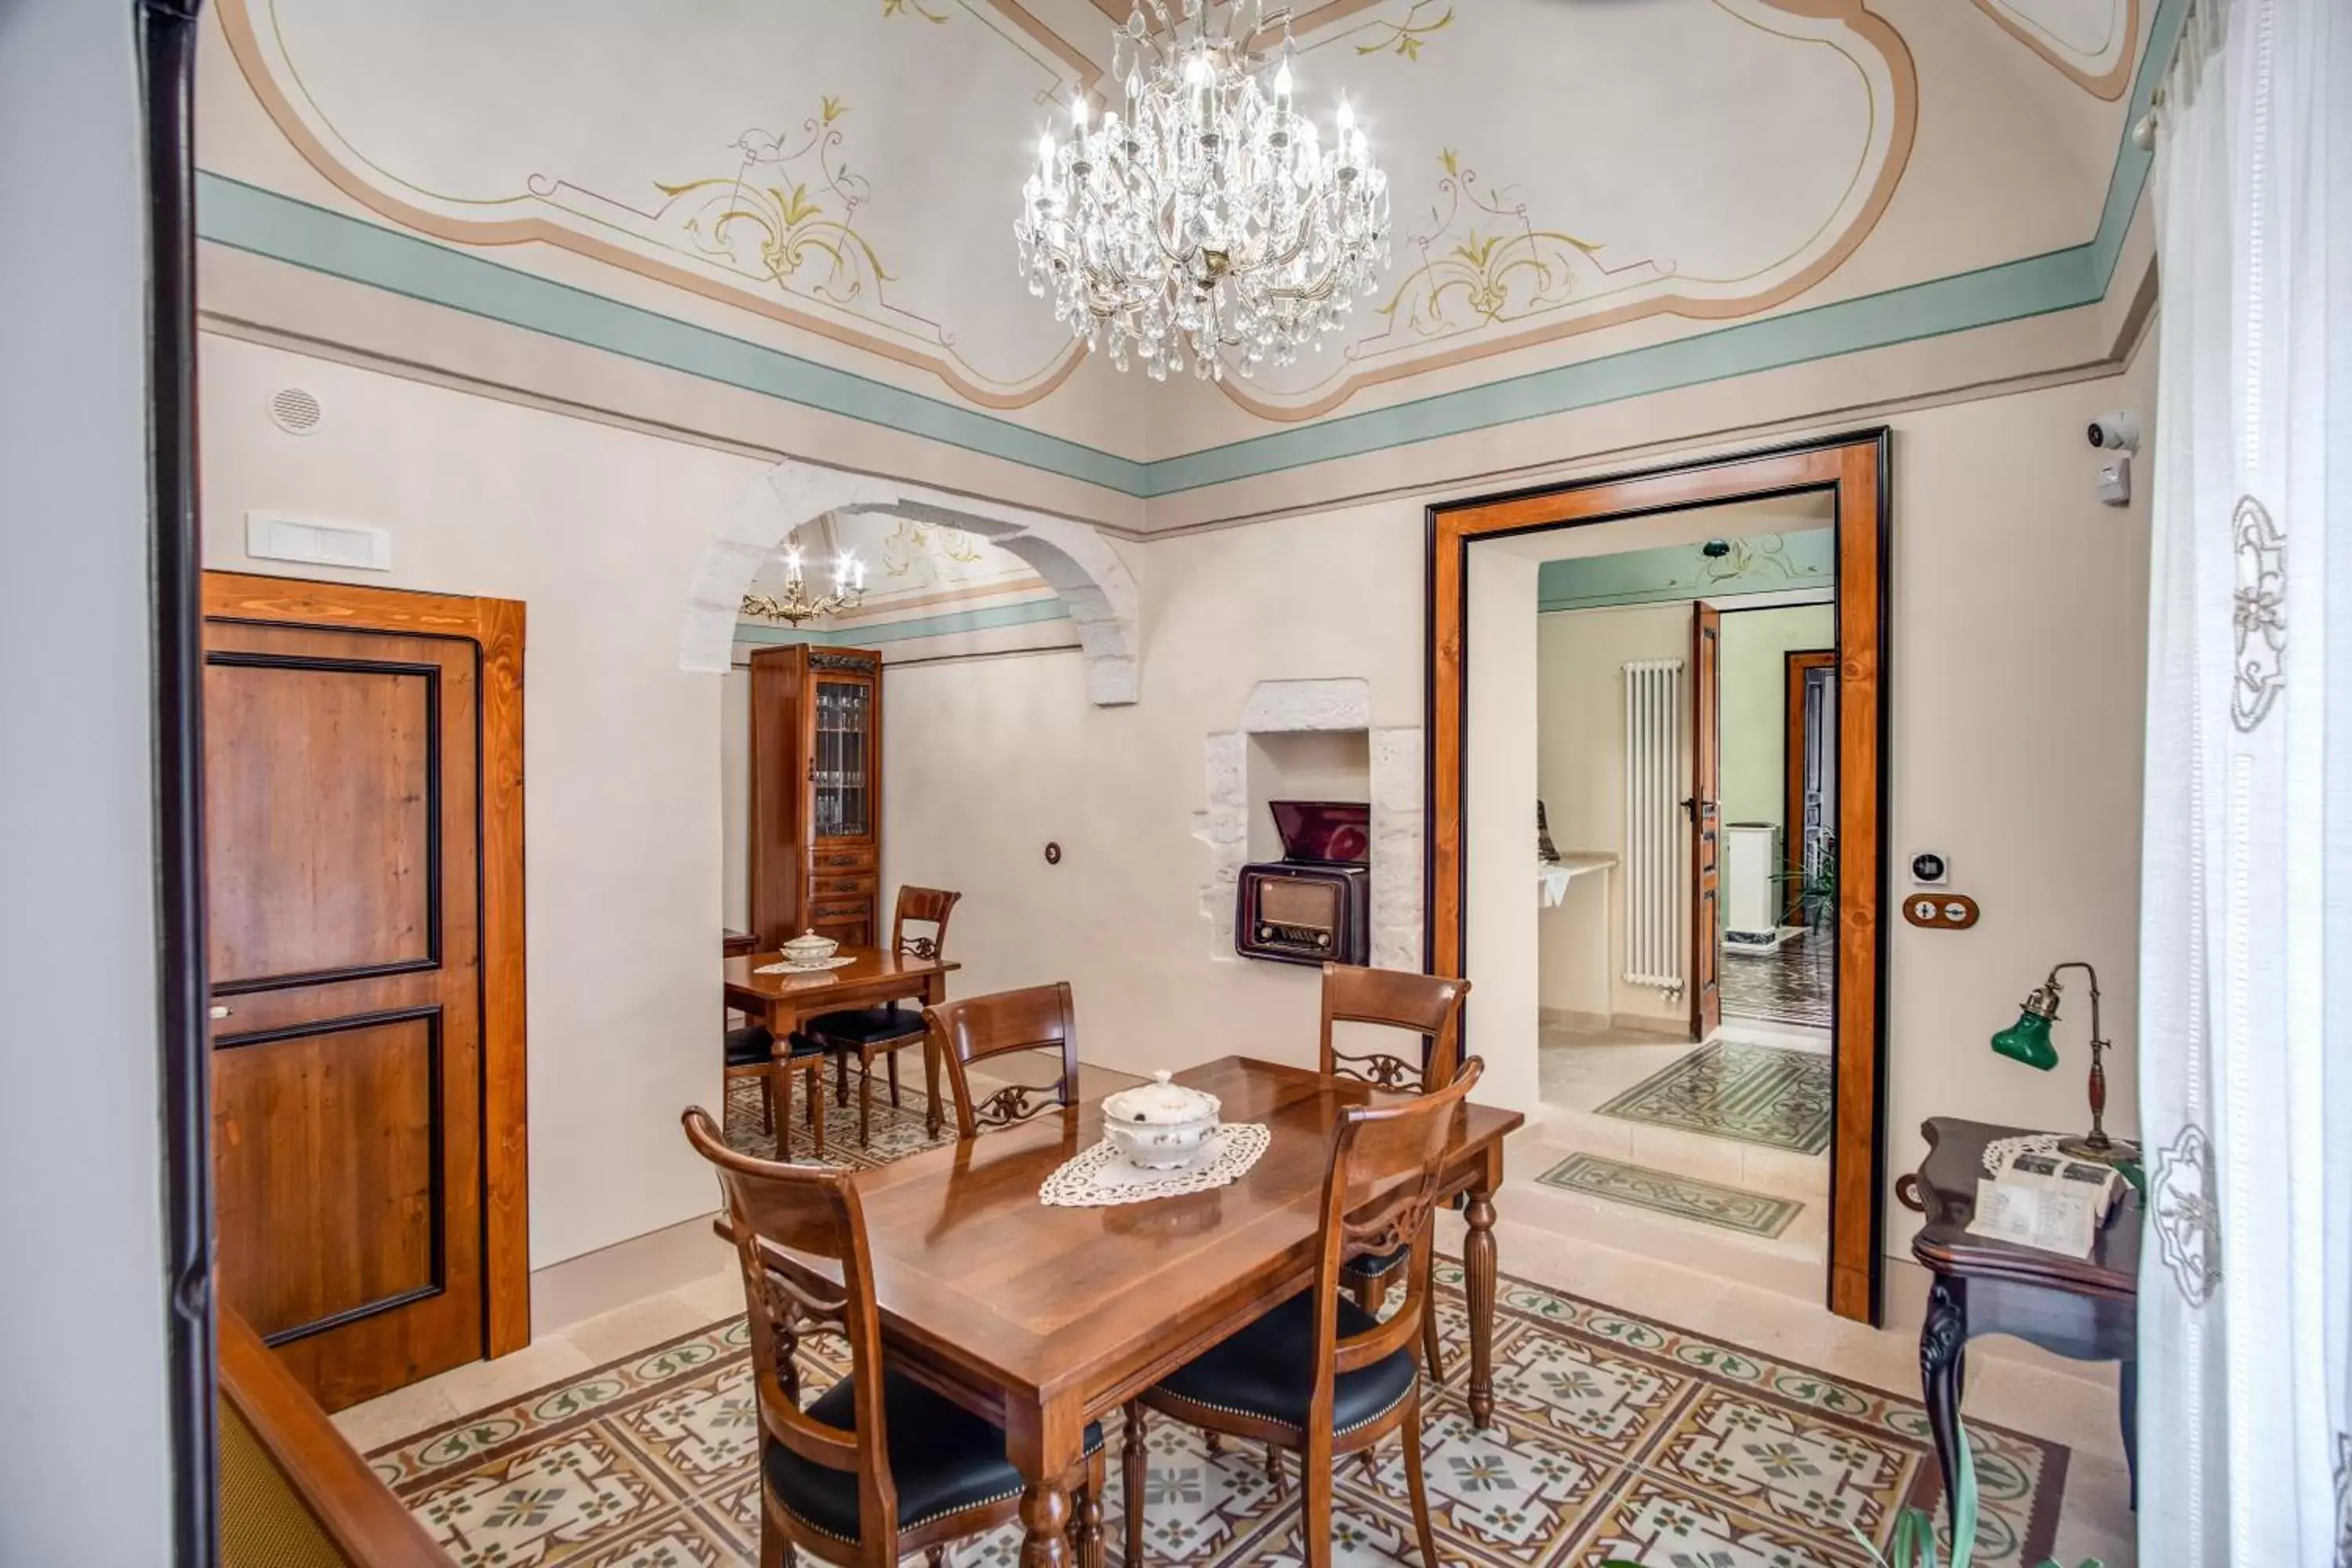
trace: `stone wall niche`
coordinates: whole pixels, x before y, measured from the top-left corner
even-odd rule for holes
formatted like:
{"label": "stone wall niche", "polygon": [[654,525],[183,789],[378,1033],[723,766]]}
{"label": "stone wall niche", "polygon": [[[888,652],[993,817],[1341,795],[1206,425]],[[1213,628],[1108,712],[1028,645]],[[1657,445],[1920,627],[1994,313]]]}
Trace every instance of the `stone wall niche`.
{"label": "stone wall niche", "polygon": [[1212,958],[1241,963],[1233,947],[1233,922],[1239,868],[1248,862],[1280,858],[1280,845],[1266,803],[1274,799],[1367,800],[1370,805],[1372,964],[1416,971],[1422,964],[1423,738],[1419,726],[1376,728],[1371,724],[1370,683],[1360,679],[1264,681],[1254,687],[1236,729],[1209,735],[1204,743],[1208,809],[1196,814],[1194,834],[1209,847],[1209,872],[1202,891],[1202,913],[1212,932]]}

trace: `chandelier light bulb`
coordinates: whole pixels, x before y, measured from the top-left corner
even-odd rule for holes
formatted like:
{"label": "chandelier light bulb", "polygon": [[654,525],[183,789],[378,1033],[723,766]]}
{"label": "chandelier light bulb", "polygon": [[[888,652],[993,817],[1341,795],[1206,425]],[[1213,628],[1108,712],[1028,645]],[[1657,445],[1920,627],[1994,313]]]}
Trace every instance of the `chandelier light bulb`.
{"label": "chandelier light bulb", "polygon": [[1055,148],[1054,139],[1050,132],[1041,135],[1038,145],[1038,154],[1041,167],[1050,181]]}
{"label": "chandelier light bulb", "polygon": [[1286,58],[1279,68],[1274,80],[1274,89],[1278,100],[1286,103],[1293,90],[1293,79],[1289,64]]}
{"label": "chandelier light bulb", "polygon": [[1083,133],[1088,119],[1088,106],[1083,93],[1074,94],[1071,109],[1071,114],[1074,124],[1079,132]]}
{"label": "chandelier light bulb", "polygon": [[1339,100],[1337,111],[1337,125],[1343,137],[1353,128],[1354,117],[1351,106],[1344,93]]}

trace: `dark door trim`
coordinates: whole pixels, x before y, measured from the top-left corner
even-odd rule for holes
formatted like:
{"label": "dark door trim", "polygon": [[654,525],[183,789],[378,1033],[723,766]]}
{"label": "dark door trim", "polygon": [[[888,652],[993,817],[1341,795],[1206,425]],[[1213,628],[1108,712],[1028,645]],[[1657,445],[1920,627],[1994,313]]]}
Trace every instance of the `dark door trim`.
{"label": "dark door trim", "polygon": [[1816,668],[1836,669],[1835,649],[1790,650],[1784,654],[1783,775],[1783,835],[1784,869],[1791,879],[1790,889],[1801,889],[1804,870],[1803,811],[1805,753],[1805,690],[1808,672]]}
{"label": "dark door trim", "polygon": [[1886,772],[1891,432],[1881,428],[1436,507],[1426,511],[1425,813],[1425,963],[1433,973],[1461,975],[1466,949],[1464,797],[1466,773],[1468,549],[1472,542],[1650,515],[1696,506],[1811,492],[1832,498],[1837,555],[1840,892],[1827,1303],[1839,1315],[1876,1324],[1882,1314],[1885,1038],[1888,775]]}
{"label": "dark door trim", "polygon": [[146,150],[149,262],[150,545],[158,967],[158,1042],[162,1085],[166,1346],[173,1482],[172,1559],[184,1568],[205,1568],[216,1557],[216,1424],[215,1328],[211,1294],[211,1212],[202,781],[200,548],[197,506],[193,102],[199,0],[137,0],[135,16]]}

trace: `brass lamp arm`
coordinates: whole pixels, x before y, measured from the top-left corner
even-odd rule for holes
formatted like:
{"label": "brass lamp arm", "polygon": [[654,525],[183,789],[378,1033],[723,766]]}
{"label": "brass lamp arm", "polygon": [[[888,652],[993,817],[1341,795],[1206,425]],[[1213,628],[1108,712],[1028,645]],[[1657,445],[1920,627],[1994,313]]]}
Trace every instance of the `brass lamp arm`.
{"label": "brass lamp arm", "polygon": [[[2091,1035],[2094,1047],[2105,1048],[2110,1043],[2104,1035],[2100,1008],[2101,994],[2095,968],[2086,961],[2066,961],[2053,966],[2045,983],[2053,996],[2053,1003],[2062,990],[2057,978],[2061,972],[2072,969],[2081,969],[2088,978],[2089,997],[2092,1008]],[[2053,1005],[2051,1016],[2054,1020],[2056,1016]]]}

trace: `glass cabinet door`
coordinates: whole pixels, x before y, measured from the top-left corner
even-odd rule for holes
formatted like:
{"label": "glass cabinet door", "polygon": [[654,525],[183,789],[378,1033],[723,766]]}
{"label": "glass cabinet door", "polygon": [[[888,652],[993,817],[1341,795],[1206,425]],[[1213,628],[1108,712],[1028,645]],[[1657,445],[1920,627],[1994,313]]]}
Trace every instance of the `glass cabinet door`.
{"label": "glass cabinet door", "polygon": [[812,759],[813,817],[816,836],[825,837],[863,837],[871,832],[871,689],[866,682],[817,679],[814,748]]}

